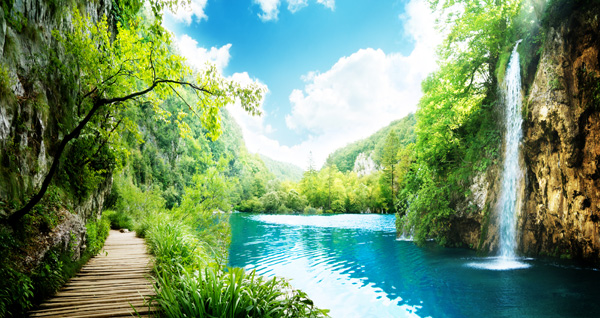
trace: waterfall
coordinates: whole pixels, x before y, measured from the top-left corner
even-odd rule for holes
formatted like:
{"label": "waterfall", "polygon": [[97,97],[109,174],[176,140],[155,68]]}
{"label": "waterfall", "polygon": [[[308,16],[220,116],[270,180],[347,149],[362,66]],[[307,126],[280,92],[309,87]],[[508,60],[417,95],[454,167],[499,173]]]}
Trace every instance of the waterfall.
{"label": "waterfall", "polygon": [[516,44],[512,52],[505,75],[505,86],[506,90],[505,99],[505,120],[506,126],[504,148],[504,162],[501,189],[498,208],[499,208],[500,250],[499,256],[503,259],[515,259],[516,241],[517,234],[516,231],[516,213],[518,188],[522,174],[519,159],[519,148],[522,137],[522,121],[521,108],[522,104],[521,89],[521,81],[519,59],[517,48],[521,40],[519,40]]}
{"label": "waterfall", "polygon": [[517,48],[521,40],[519,40],[513,49],[505,75],[505,113],[506,127],[504,143],[504,163],[502,175],[502,181],[498,206],[500,246],[498,257],[488,258],[481,261],[472,262],[465,265],[473,268],[491,270],[512,270],[529,268],[530,264],[524,262],[516,257],[517,219],[518,196],[522,175],[519,158],[519,148],[522,137],[522,120],[521,109],[522,103],[519,58]]}

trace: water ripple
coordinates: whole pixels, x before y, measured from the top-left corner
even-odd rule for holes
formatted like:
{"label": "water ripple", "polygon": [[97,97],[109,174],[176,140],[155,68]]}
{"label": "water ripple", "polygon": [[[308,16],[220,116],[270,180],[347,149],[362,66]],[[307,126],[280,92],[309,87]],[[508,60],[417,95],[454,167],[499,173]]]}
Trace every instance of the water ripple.
{"label": "water ripple", "polygon": [[410,241],[397,241],[395,233],[389,229],[394,225],[394,216],[343,215],[331,217],[259,215],[234,214],[230,219],[232,230],[229,265],[256,270],[259,275],[289,278],[293,286],[306,292],[320,308],[330,308],[332,317],[572,317],[600,317],[600,289],[600,272],[592,270],[580,270],[566,264],[545,263],[535,259],[516,259],[517,264],[531,266],[526,270],[484,270],[480,269],[505,269],[516,264],[505,264],[496,268],[497,259],[489,258],[476,258],[474,252],[460,249],[446,249],[428,245],[420,248]]}

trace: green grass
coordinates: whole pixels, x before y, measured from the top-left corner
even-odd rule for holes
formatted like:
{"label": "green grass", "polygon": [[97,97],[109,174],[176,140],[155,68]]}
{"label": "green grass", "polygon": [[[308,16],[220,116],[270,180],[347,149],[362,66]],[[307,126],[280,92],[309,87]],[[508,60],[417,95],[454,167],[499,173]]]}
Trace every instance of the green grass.
{"label": "green grass", "polygon": [[166,212],[150,216],[153,221],[145,233],[151,253],[155,255],[156,295],[154,299],[161,309],[163,317],[327,317],[327,311],[315,307],[312,301],[301,291],[293,289],[284,279],[278,278],[266,279],[253,271],[247,272],[240,268],[233,268],[222,265],[214,251],[196,235],[196,231],[172,218]]}

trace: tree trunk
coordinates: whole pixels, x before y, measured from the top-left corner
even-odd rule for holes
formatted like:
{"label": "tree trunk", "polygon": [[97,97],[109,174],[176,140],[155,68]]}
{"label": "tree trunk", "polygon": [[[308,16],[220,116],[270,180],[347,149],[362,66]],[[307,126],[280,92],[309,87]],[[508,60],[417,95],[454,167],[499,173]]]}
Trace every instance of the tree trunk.
{"label": "tree trunk", "polygon": [[9,216],[8,223],[14,226],[24,215],[28,214],[35,205],[42,199],[59,167],[61,157],[68,143],[72,140],[79,137],[80,134],[83,129],[91,119],[96,112],[105,104],[100,101],[96,101],[91,110],[86,116],[75,128],[72,132],[63,137],[54,155],[54,159],[48,173],[45,177],[39,191],[28,201],[26,205]]}

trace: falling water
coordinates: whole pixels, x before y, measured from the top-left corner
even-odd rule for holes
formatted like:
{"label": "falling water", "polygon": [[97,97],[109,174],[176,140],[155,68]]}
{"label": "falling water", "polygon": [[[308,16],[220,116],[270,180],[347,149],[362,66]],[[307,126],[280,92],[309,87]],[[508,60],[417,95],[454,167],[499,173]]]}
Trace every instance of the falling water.
{"label": "falling water", "polygon": [[517,50],[520,39],[513,49],[505,75],[505,99],[506,107],[505,112],[506,126],[504,150],[504,163],[502,179],[502,186],[498,203],[500,236],[500,245],[499,256],[479,262],[468,263],[467,266],[483,269],[494,270],[508,270],[528,268],[529,264],[519,261],[515,256],[517,232],[516,219],[518,188],[522,174],[519,159],[519,146],[522,138],[521,95],[521,81],[519,63],[519,55]]}
{"label": "falling water", "polygon": [[504,150],[504,163],[502,179],[502,185],[499,202],[500,234],[500,257],[506,260],[515,258],[516,242],[516,217],[517,197],[518,187],[521,176],[521,168],[519,162],[519,145],[522,139],[521,92],[521,82],[519,62],[519,56],[517,49],[520,39],[516,44],[512,52],[505,76],[506,96],[506,107],[505,112],[506,126]]}

